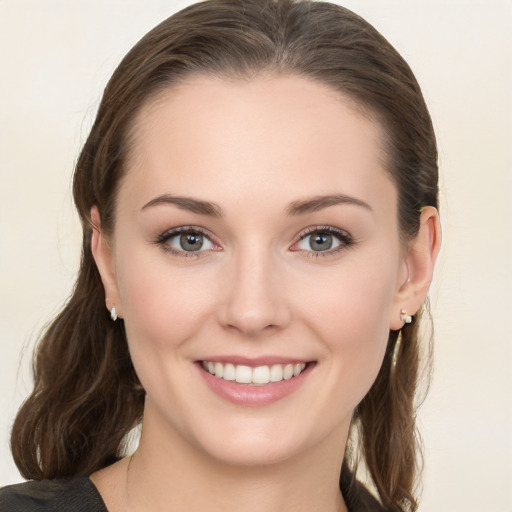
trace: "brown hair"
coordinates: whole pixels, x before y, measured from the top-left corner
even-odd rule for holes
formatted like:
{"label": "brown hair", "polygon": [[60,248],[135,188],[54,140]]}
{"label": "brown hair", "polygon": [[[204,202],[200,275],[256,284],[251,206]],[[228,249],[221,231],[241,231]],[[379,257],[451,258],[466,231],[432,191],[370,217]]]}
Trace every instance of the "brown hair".
{"label": "brown hair", "polygon": [[[134,119],[142,105],[161,91],[195,73],[246,79],[260,72],[293,74],[326,84],[354,100],[363,112],[380,122],[386,141],[387,169],[398,187],[400,228],[405,240],[417,234],[421,206],[437,206],[437,149],[431,120],[419,87],[408,65],[388,42],[370,24],[347,9],[329,3],[295,0],[211,0],[190,6],[164,21],[140,40],[119,65],[106,87],[94,125],[78,159],[74,179],[74,198],[83,226],[83,249],[79,273],[72,296],[41,338],[34,360],[34,390],[19,411],[12,432],[12,450],[16,464],[25,478],[37,479],[87,475],[117,460],[123,453],[125,435],[142,420],[144,396],[130,359],[123,322],[111,322],[104,304],[104,290],[91,253],[91,206],[98,205],[104,230],[111,234],[114,220],[116,193],[124,168]],[[418,508],[413,489],[417,472],[418,449],[415,426],[415,396],[418,377],[420,344],[418,319],[390,335],[384,362],[374,385],[355,411],[353,435],[360,440],[355,449],[364,462],[384,509],[407,512]],[[347,455],[344,464],[354,470],[354,460]]]}

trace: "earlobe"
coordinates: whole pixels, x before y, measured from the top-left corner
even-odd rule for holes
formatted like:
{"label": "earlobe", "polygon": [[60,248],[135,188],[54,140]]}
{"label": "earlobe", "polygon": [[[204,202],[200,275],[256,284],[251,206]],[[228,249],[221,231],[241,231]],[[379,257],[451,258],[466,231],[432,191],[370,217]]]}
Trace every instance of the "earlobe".
{"label": "earlobe", "polygon": [[441,231],[438,212],[436,208],[428,206],[423,208],[420,217],[420,226],[416,237],[409,242],[405,258],[405,264],[407,271],[407,279],[400,285],[395,298],[395,303],[391,313],[390,330],[398,330],[419,310],[425,299],[432,279],[435,263],[440,249],[441,239]]}
{"label": "earlobe", "polygon": [[104,234],[101,224],[101,218],[97,206],[91,207],[91,220],[93,228],[91,239],[91,250],[102,281],[105,292],[106,301],[106,307],[111,313],[112,319],[122,317],[122,306],[119,295],[111,246]]}

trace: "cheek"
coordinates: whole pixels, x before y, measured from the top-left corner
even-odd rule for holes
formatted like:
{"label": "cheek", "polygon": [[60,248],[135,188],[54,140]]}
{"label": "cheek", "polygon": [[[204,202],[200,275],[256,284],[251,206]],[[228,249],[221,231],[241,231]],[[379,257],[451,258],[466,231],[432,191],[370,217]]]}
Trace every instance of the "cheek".
{"label": "cheek", "polygon": [[210,280],[202,278],[203,285],[199,287],[198,276],[188,270],[183,270],[166,264],[165,256],[155,255],[153,251],[145,251],[131,252],[129,257],[122,257],[117,268],[118,283],[123,308],[124,320],[130,345],[144,344],[146,349],[162,350],[175,347],[192,336],[202,322],[206,311],[210,306],[204,283]]}
{"label": "cheek", "polygon": [[[183,397],[180,391],[183,377],[187,378],[191,377],[190,357],[195,356],[193,342],[201,329],[205,329],[212,303],[210,289],[212,282],[206,276],[167,264],[165,256],[148,255],[148,251],[141,251],[138,255],[134,250],[128,258],[123,258],[118,267],[118,281],[128,345],[135,370],[148,395],[161,405],[167,403],[180,404]],[[174,421],[178,421],[174,415]]]}
{"label": "cheek", "polygon": [[[333,365],[328,385],[338,393],[340,389],[351,390],[346,396],[350,399],[349,408],[355,407],[368,391],[375,379],[380,369],[389,337],[389,320],[396,289],[397,275],[397,259],[385,257],[368,261],[356,258],[340,267],[336,273],[334,270],[323,277],[318,275],[308,283],[308,287],[316,293],[297,295],[297,304],[307,305],[307,309],[303,307],[304,315],[308,320],[310,327],[323,342],[326,363]],[[323,289],[323,293],[318,293],[319,289]]]}
{"label": "cheek", "polygon": [[355,253],[342,261],[339,265],[313,272],[302,272],[302,279],[295,279],[302,284],[295,287],[293,294],[296,299],[296,305],[304,310],[305,314],[310,311],[309,317],[311,321],[320,320],[325,328],[330,331],[331,337],[354,339],[375,332],[389,332],[389,313],[394,303],[394,298],[397,290],[398,272],[398,255],[390,254],[382,257],[378,254],[363,254]]}

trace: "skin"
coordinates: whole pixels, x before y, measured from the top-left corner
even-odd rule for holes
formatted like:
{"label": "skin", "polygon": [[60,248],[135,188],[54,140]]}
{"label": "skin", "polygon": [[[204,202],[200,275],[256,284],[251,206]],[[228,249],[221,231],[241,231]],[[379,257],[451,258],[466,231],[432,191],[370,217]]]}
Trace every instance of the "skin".
{"label": "skin", "polygon": [[[380,369],[390,329],[402,328],[401,308],[414,315],[426,296],[440,239],[437,211],[429,206],[422,211],[419,235],[406,246],[401,241],[397,221],[397,190],[383,165],[380,126],[359,113],[348,99],[320,84],[296,77],[263,76],[244,82],[194,76],[143,107],[136,121],[134,142],[118,198],[113,238],[105,237],[96,207],[91,212],[94,225],[93,252],[104,283],[108,309],[114,306],[123,320],[134,365],[147,394],[141,442],[134,456],[91,476],[111,510],[186,511],[192,510],[339,511],[347,510],[337,484],[353,410],[369,389]],[[298,390],[271,404],[255,407],[233,404],[213,393],[201,377],[197,360],[216,360],[220,355],[289,357],[313,362],[311,371]],[[162,234],[182,226],[200,227],[208,236],[202,251],[172,253],[169,247],[180,250],[179,236],[162,242]],[[341,230],[344,239],[333,238],[334,249],[314,252],[305,231],[320,227]],[[191,211],[188,203],[150,202],[164,195],[214,202],[216,215]],[[355,201],[311,207],[311,199],[341,194]],[[309,209],[291,214],[292,205],[309,202]]]}

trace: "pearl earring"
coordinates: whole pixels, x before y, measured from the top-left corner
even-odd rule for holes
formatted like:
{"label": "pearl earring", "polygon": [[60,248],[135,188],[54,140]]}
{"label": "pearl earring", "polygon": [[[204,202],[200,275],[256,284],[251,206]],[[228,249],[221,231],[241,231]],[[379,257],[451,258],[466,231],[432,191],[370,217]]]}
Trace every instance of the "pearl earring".
{"label": "pearl earring", "polygon": [[401,320],[406,324],[410,324],[412,321],[412,316],[408,314],[407,313],[404,309],[402,309],[400,315]]}
{"label": "pearl earring", "polygon": [[118,317],[117,314],[116,309],[114,304],[110,312],[111,319],[114,321],[116,321]]}

